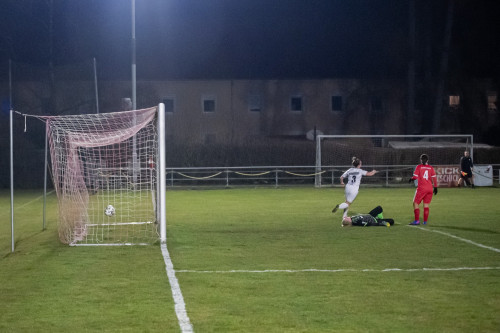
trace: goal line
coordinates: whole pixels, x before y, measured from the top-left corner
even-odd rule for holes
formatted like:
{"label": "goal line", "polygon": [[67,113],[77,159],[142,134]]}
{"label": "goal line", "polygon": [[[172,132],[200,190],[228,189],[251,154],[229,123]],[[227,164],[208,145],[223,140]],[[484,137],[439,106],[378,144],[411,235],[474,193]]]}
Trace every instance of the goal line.
{"label": "goal line", "polygon": [[391,268],[373,269],[369,268],[365,269],[283,269],[279,270],[275,269],[259,270],[176,270],[176,273],[191,273],[220,274],[243,273],[299,273],[318,272],[322,273],[363,272],[419,272],[442,271],[461,271],[484,270],[500,270],[500,266],[495,266],[491,267],[460,267],[442,268],[436,267],[432,268],[428,267],[418,268]]}

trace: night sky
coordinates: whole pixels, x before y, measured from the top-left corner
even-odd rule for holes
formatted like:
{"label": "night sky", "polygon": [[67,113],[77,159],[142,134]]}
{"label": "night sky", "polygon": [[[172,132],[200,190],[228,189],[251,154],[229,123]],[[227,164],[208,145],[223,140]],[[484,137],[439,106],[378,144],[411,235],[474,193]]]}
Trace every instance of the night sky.
{"label": "night sky", "polygon": [[[364,77],[405,77],[411,54],[408,41],[409,0],[136,0],[137,79],[238,79]],[[55,65],[83,62],[96,57],[101,78],[129,79],[131,70],[131,0],[53,0],[53,51],[51,56],[49,13],[50,0],[1,0],[0,5],[0,60],[5,69],[0,71],[4,79],[9,58],[17,62],[45,65],[52,59]],[[499,1],[455,0],[455,11],[449,67],[471,77],[499,77]],[[418,64],[428,60],[435,69],[439,63],[444,37],[444,27],[448,0],[416,0],[416,16],[417,48],[414,54]]]}

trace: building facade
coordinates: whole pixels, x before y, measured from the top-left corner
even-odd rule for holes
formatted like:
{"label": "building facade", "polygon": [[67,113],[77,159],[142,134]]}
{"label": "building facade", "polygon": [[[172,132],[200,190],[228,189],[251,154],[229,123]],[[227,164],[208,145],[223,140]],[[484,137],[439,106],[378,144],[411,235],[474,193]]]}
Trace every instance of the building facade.
{"label": "building facade", "polygon": [[333,134],[379,134],[383,133],[404,134],[405,116],[403,106],[404,92],[398,84],[389,81],[381,82],[346,79],[329,79],[325,80],[220,80],[160,81],[140,82],[138,86],[138,97],[138,105],[145,107],[161,102],[165,103],[167,115],[167,135],[174,139],[184,140],[188,142],[207,143],[217,142],[236,144],[261,137],[310,138],[314,133]]}

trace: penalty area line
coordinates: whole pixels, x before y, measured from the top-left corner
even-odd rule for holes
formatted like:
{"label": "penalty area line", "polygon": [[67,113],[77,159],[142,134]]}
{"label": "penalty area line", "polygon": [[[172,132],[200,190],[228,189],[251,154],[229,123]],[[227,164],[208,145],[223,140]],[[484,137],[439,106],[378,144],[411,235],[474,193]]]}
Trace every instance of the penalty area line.
{"label": "penalty area line", "polygon": [[187,313],[184,300],[182,294],[178,281],[175,275],[175,272],[166,244],[162,242],[161,246],[162,256],[163,254],[167,274],[171,288],[172,294],[174,300],[175,310],[179,323],[182,333],[190,333],[194,332],[193,328]]}
{"label": "penalty area line", "polygon": [[456,236],[452,234],[437,230],[430,229],[421,227],[411,226],[407,226],[409,227],[416,228],[424,231],[437,233],[440,234],[459,240],[473,245],[486,249],[496,252],[500,253],[500,249],[484,245],[464,238]]}
{"label": "penalty area line", "polygon": [[484,270],[500,270],[500,267],[455,267],[451,268],[410,268],[406,269],[402,268],[369,269],[294,269],[287,269],[279,270],[275,269],[261,270],[224,270],[226,271],[218,270],[177,270],[176,273],[206,273],[219,274],[242,273],[292,273],[315,272],[335,273],[350,272],[416,272],[439,271],[461,271]]}

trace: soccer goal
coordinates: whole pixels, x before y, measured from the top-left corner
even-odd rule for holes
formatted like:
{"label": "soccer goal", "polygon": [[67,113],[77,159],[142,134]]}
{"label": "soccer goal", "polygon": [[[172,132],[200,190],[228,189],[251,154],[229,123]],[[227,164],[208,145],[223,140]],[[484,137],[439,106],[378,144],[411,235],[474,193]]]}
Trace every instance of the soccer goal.
{"label": "soccer goal", "polygon": [[94,114],[59,116],[36,116],[45,122],[50,151],[52,176],[58,200],[59,212],[59,235],[61,242],[72,245],[122,245],[149,244],[159,241],[166,242],[165,181],[165,160],[164,107],[162,103],[157,107],[130,111]]}
{"label": "soccer goal", "polygon": [[378,185],[395,185],[405,182],[408,175],[419,162],[419,156],[423,153],[429,155],[431,165],[457,165],[464,151],[468,150],[472,157],[474,148],[473,135],[317,135],[316,140],[316,170],[315,187],[335,184],[335,180],[351,165],[351,159],[355,156],[361,159],[364,166],[368,169],[374,168],[380,171],[376,176],[363,179],[363,183]]}

